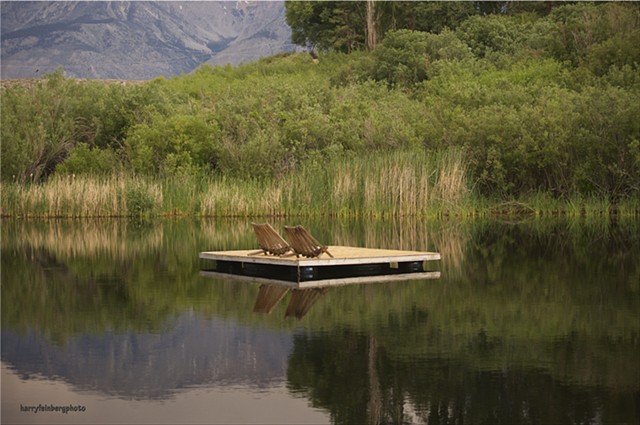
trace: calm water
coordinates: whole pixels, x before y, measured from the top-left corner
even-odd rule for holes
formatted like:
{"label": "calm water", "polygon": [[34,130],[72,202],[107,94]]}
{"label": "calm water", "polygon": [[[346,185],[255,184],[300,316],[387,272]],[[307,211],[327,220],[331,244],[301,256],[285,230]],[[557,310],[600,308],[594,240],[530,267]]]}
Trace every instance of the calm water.
{"label": "calm water", "polygon": [[432,266],[442,274],[438,280],[353,285],[306,293],[286,292],[278,304],[263,308],[258,284],[201,277],[198,251],[255,248],[254,236],[247,221],[161,221],[150,223],[103,221],[2,222],[2,423],[334,423],[343,424],[398,423],[609,424],[640,423],[640,222],[636,220],[599,220],[536,220],[514,224],[495,221],[456,222],[358,221],[303,222],[317,238],[328,244],[439,251],[443,259]]}

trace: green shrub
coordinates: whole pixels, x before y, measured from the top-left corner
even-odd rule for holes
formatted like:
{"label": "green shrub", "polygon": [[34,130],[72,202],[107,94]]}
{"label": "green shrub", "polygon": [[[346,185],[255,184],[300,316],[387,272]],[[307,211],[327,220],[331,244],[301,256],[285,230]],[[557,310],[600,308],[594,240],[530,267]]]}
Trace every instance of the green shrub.
{"label": "green shrub", "polygon": [[2,89],[1,104],[2,110],[1,143],[2,169],[2,181],[37,182],[45,180],[53,171],[56,165],[64,160],[77,141],[78,131],[76,120],[77,109],[72,96],[76,83],[69,80],[65,80],[61,72],[57,72],[29,87],[24,88],[19,86]]}
{"label": "green shrub", "polygon": [[470,57],[469,47],[452,32],[445,29],[441,34],[433,34],[407,30],[390,31],[381,44],[374,52],[375,63],[373,72],[376,79],[386,81],[392,85],[411,86],[427,79],[430,64],[439,60],[461,60]]}
{"label": "green shrub", "polygon": [[128,214],[133,217],[149,217],[161,211],[162,203],[162,194],[159,186],[147,182],[142,180],[134,179],[127,179],[124,188],[124,195],[126,200],[127,210]]}
{"label": "green shrub", "polygon": [[637,64],[638,60],[638,31],[640,27],[640,9],[635,5],[622,2],[604,2],[599,4],[578,3],[555,8],[549,16],[549,21],[555,23],[555,29],[549,36],[547,49],[551,55],[562,61],[568,61],[575,66],[584,65],[600,74],[606,71],[612,65]]}
{"label": "green shrub", "polygon": [[83,175],[106,176],[119,171],[121,167],[116,153],[109,149],[90,148],[86,143],[79,143],[71,152],[68,158],[64,160],[61,164],[57,165],[55,170],[56,174],[67,175]]}
{"label": "green shrub", "polygon": [[152,175],[160,173],[167,175],[186,168],[212,166],[217,164],[219,156],[219,141],[215,124],[207,121],[206,117],[202,115],[174,115],[169,117],[156,113],[145,122],[132,126],[127,136],[126,145],[133,171],[143,174]]}
{"label": "green shrub", "polygon": [[493,52],[503,52],[511,54],[515,52],[520,46],[521,25],[515,19],[511,17],[499,15],[490,15],[488,16],[473,16],[462,23],[456,31],[456,33],[461,40],[468,45],[474,55],[481,58],[486,56]]}

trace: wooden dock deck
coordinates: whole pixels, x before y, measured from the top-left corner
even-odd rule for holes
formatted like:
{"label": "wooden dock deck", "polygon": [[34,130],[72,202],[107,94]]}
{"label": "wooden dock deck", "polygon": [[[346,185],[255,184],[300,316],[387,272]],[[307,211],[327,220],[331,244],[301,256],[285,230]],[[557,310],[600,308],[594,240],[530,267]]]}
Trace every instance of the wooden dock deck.
{"label": "wooden dock deck", "polygon": [[256,250],[214,251],[200,252],[200,259],[215,261],[215,267],[205,271],[272,280],[287,281],[297,283],[312,281],[323,281],[328,285],[356,283],[358,278],[387,276],[394,275],[399,279],[401,274],[414,274],[428,272],[427,262],[440,260],[440,254],[435,252],[404,251],[340,246],[331,246],[327,249],[334,257],[324,254],[316,258],[295,257],[295,255],[281,256],[255,254]]}
{"label": "wooden dock deck", "polygon": [[260,254],[256,255],[250,255],[254,250],[216,251],[200,252],[200,259],[276,265],[291,266],[329,266],[392,263],[409,262],[419,262],[440,260],[440,254],[436,252],[404,251],[341,246],[331,246],[327,249],[335,258],[331,258],[326,253],[317,258],[308,258],[292,256],[277,256]]}

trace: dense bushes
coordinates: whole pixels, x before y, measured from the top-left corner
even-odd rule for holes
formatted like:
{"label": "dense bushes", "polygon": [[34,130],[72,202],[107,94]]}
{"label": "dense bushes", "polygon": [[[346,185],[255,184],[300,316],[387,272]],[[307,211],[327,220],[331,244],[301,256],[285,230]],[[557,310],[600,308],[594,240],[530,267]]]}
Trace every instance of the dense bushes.
{"label": "dense bushes", "polygon": [[58,172],[71,173],[100,173],[110,167],[115,172],[130,162],[124,147],[127,129],[134,123],[141,122],[153,111],[163,114],[169,113],[172,100],[155,82],[127,87],[117,84],[107,84],[99,82],[82,82],[64,78],[62,71],[58,71],[28,85],[19,84],[3,86],[1,103],[2,113],[2,126],[0,132],[2,139],[2,165],[1,176],[3,181],[40,182],[46,180],[65,159],[71,161],[66,166],[59,168]]}
{"label": "dense bushes", "polygon": [[60,71],[28,87],[5,85],[2,89],[2,182],[39,182],[55,175],[109,175],[115,172],[153,177],[186,178],[209,175],[263,181],[275,180],[345,158],[397,150],[418,152],[455,150],[464,154],[469,183],[483,195],[513,197],[544,191],[558,198],[577,194],[614,198],[640,195],[640,72],[640,9],[634,4],[607,3],[560,5],[544,18],[534,14],[471,16],[453,31],[445,29],[436,34],[404,30],[388,33],[374,52],[324,53],[317,64],[304,54],[281,55],[238,67],[202,67],[190,75],[127,86],[64,79]]}
{"label": "dense bushes", "polygon": [[450,31],[446,30],[439,34],[435,34],[404,30],[400,30],[388,34],[381,46],[374,51],[375,64],[373,74],[376,79],[386,81],[393,85],[410,86],[426,79],[431,63],[441,60],[458,60],[471,57],[470,48]]}
{"label": "dense bushes", "polygon": [[64,160],[75,144],[83,136],[79,133],[81,129],[77,124],[79,112],[78,104],[73,100],[78,94],[73,90],[77,87],[64,80],[61,74],[54,74],[47,80],[30,89],[22,89],[2,90],[2,123],[1,130],[2,142],[2,177],[3,181],[12,180],[20,182],[44,180],[54,169],[57,164]]}
{"label": "dense bushes", "polygon": [[508,70],[485,70],[479,75],[459,71],[456,64],[442,65],[438,75],[421,87],[420,95],[431,110],[426,114],[431,124],[427,127],[428,141],[436,147],[453,146],[465,146],[471,170],[482,192],[510,195],[542,190],[558,195],[578,194],[618,196],[636,194],[640,188],[638,163],[632,159],[638,156],[637,142],[640,132],[638,90],[618,87],[599,80],[596,85],[583,85],[580,91],[569,89],[563,81],[571,81],[570,85],[575,85],[579,72],[567,73],[553,59],[540,62],[518,63]]}

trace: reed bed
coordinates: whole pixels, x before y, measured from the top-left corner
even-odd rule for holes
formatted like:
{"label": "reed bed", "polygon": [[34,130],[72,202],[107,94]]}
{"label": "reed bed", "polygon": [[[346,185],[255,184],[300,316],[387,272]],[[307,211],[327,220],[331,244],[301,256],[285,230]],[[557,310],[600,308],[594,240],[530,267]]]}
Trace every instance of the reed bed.
{"label": "reed bed", "polygon": [[42,184],[2,184],[0,188],[2,193],[1,212],[2,216],[20,217],[51,218],[61,217],[72,218],[112,217],[146,215],[152,215],[161,210],[163,199],[161,187],[156,183],[150,180],[134,177],[113,176],[108,178],[93,178],[55,177]]}
{"label": "reed bed", "polygon": [[573,216],[615,214],[638,216],[640,203],[637,199],[623,200],[613,209],[607,200],[577,198],[566,200],[554,199],[545,194],[534,194],[520,201],[489,200],[472,193],[463,155],[458,149],[437,153],[418,151],[379,153],[338,159],[322,164],[309,164],[299,168],[280,179],[259,180],[209,176],[186,176],[162,179],[124,175],[105,177],[54,177],[42,184],[0,183],[2,217],[35,218],[154,217],[163,216],[236,217],[337,217],[348,218],[367,217],[374,218],[415,217],[536,216],[559,215]]}
{"label": "reed bed", "polygon": [[278,215],[280,211],[281,189],[275,186],[251,180],[246,180],[222,179],[213,179],[208,182],[202,196],[201,206],[198,212],[200,216],[209,217],[245,217]]}
{"label": "reed bed", "polygon": [[382,155],[378,154],[333,161],[326,164],[304,166],[281,179],[274,179],[265,181],[219,177],[198,178],[194,177],[167,179],[159,182],[151,178],[118,175],[106,178],[88,177],[55,177],[42,184],[2,183],[2,215],[14,217],[106,217],[161,216],[246,217],[271,216],[331,216],[354,217],[362,216],[385,217],[418,216],[435,214],[442,208],[456,208],[469,196],[461,154],[453,152],[439,155],[413,152],[395,152]]}
{"label": "reed bed", "polygon": [[348,217],[410,217],[436,215],[443,209],[461,209],[469,199],[470,190],[468,190],[462,154],[456,151],[447,152],[443,154],[433,154],[411,151],[413,152],[395,152],[382,155],[366,155],[333,162],[324,167],[309,168],[295,174],[283,182],[283,205],[287,214],[296,215],[328,215]]}

